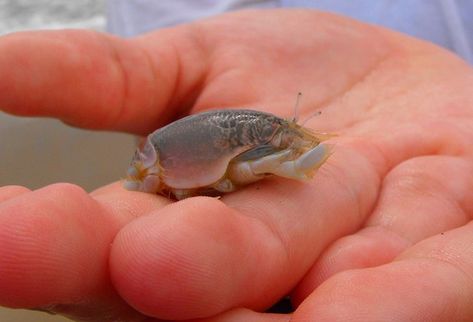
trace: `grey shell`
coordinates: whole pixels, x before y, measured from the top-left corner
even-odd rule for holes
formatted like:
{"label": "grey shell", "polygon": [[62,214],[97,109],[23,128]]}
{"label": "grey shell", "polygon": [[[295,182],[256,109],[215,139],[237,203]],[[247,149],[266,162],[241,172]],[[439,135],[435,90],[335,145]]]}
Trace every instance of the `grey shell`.
{"label": "grey shell", "polygon": [[283,125],[288,122],[271,114],[250,110],[215,110],[186,117],[176,121],[150,134],[148,138],[158,154],[160,166],[163,171],[162,179],[166,185],[178,189],[204,187],[215,183],[224,176],[229,163],[237,156],[242,153],[269,142]]}

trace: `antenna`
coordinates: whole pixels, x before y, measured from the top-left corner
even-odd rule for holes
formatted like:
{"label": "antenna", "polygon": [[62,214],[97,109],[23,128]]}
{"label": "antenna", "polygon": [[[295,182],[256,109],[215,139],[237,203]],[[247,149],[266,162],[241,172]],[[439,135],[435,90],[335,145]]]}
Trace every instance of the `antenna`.
{"label": "antenna", "polygon": [[310,120],[316,116],[318,116],[322,114],[322,111],[319,111],[315,112],[315,113],[311,115],[306,119],[302,122],[301,126],[303,126]]}
{"label": "antenna", "polygon": [[295,105],[294,108],[294,113],[293,122],[296,123],[297,123],[299,117],[299,113],[298,112],[299,108],[300,100],[302,96],[302,93],[300,92],[298,92]]}

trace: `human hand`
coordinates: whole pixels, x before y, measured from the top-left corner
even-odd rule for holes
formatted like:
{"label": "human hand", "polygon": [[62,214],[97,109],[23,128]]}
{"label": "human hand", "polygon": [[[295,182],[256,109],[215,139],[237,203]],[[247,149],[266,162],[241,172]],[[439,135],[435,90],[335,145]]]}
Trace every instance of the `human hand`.
{"label": "human hand", "polygon": [[[0,38],[0,105],[4,111],[19,115],[53,116],[80,127],[116,130],[145,134],[181,115],[218,107],[254,107],[284,117],[292,117],[295,93],[304,92],[300,112],[302,120],[320,110],[322,114],[305,124],[318,131],[337,132],[335,152],[309,184],[273,177],[219,199],[200,197],[172,203],[162,197],[123,190],[118,183],[89,194],[69,184],[54,185],[31,192],[15,186],[0,189],[0,304],[11,307],[42,308],[88,321],[143,321],[149,317],[174,320],[200,318],[204,321],[282,321],[387,320],[472,320],[473,230],[471,219],[473,212],[473,95],[469,87],[473,80],[472,69],[451,54],[432,45],[346,19],[307,10],[281,11],[242,12],[124,40],[85,31],[38,32],[16,34]],[[298,308],[292,315],[257,314],[286,294],[291,294]]]}

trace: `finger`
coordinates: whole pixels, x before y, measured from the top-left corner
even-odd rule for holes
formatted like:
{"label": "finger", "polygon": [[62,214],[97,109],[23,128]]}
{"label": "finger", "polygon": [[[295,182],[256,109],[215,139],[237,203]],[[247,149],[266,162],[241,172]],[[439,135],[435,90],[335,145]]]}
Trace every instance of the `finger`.
{"label": "finger", "polygon": [[110,193],[114,193],[118,191],[123,191],[123,181],[117,181],[112,183],[98,188],[91,192],[91,195],[95,197],[97,197],[101,195],[106,195]]}
{"label": "finger", "polygon": [[[146,194],[133,195],[128,206],[126,202],[126,196],[117,192],[109,198],[123,197],[121,204],[113,207],[111,201],[107,203],[105,194],[101,196],[99,201],[93,199],[79,187],[67,184],[56,184],[32,192],[24,193],[0,205],[0,291],[0,305],[16,308],[40,308],[94,321],[94,317],[103,320],[103,316],[122,315],[132,320],[138,314],[119,298],[110,283],[108,265],[109,249],[115,235],[122,225],[136,216],[148,211],[160,202],[153,204]],[[142,197],[143,204],[137,200]]]}
{"label": "finger", "polygon": [[[389,262],[409,246],[428,237],[453,228],[461,226],[470,220],[473,213],[473,166],[470,162],[459,157],[441,156],[418,157],[402,163],[391,171],[385,178],[377,205],[372,214],[367,221],[364,228],[355,234],[342,238],[329,247],[306,276],[294,293],[294,302],[299,303],[318,286],[331,276],[343,270],[376,266]],[[456,180],[445,180],[445,176],[450,176]]]}
{"label": "finger", "polygon": [[[257,310],[267,308],[288,292],[306,271],[323,248],[333,240],[356,229],[364,219],[376,197],[378,177],[364,158],[347,148],[340,147],[312,183],[301,183],[289,180],[276,179],[263,181],[245,190],[224,197],[222,201],[210,198],[192,198],[170,205],[151,215],[137,219],[121,230],[113,244],[110,263],[113,281],[119,292],[132,306],[147,315],[165,319],[183,319],[212,316],[236,306],[248,307]],[[350,158],[352,167],[348,169],[340,166]]]}
{"label": "finger", "polygon": [[[205,64],[205,57],[197,57],[199,52],[178,28],[171,31],[160,31],[153,35],[131,40],[126,40],[90,31],[57,31],[25,32],[0,37],[0,68],[2,75],[0,82],[0,107],[6,112],[19,115],[38,116],[53,116],[75,125],[88,128],[125,130],[137,133],[147,133],[167,121],[177,113],[182,112],[178,109],[172,110],[177,105],[183,107],[182,97],[190,97],[202,72],[201,64]],[[181,55],[181,46],[186,48],[185,54]],[[185,68],[186,73],[181,73],[180,68]]]}
{"label": "finger", "polygon": [[374,268],[346,271],[335,275],[320,286],[313,294],[308,297],[294,314],[294,321],[307,321],[314,317],[321,321],[379,321],[388,319],[394,321],[469,321],[473,319],[473,308],[471,301],[473,294],[473,258],[470,254],[473,241],[473,222],[466,226],[434,236],[418,244],[404,253],[395,262]]}
{"label": "finger", "polygon": [[20,186],[3,186],[5,187],[0,187],[0,203],[7,200],[23,194],[29,192],[30,190],[24,187]]}
{"label": "finger", "polygon": [[[0,216],[2,229],[0,239],[2,254],[1,258],[2,264],[0,277],[2,305],[13,307],[34,307],[62,301],[71,302],[78,300],[78,294],[85,294],[105,279],[106,265],[106,244],[111,242],[114,230],[118,229],[114,223],[108,221],[101,208],[80,189],[71,185],[56,185],[23,195],[13,202],[1,205]],[[95,243],[93,236],[100,238]]]}
{"label": "finger", "polygon": [[172,201],[162,196],[134,191],[128,191],[123,188],[123,182],[116,182],[100,188],[92,192],[91,195],[95,200],[99,201],[102,206],[106,207],[111,214],[124,225],[131,220],[139,217],[161,208],[173,202]]}

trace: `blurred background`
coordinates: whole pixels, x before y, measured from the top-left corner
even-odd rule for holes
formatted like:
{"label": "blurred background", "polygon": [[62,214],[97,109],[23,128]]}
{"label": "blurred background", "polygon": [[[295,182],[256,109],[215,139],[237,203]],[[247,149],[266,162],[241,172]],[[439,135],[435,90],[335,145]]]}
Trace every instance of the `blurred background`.
{"label": "blurred background", "polygon": [[[0,112],[0,186],[11,185],[22,185],[32,189],[56,182],[71,182],[79,185],[90,191],[97,187],[120,179],[124,174],[134,149],[134,138],[128,135],[111,133],[86,131],[72,128],[56,120],[32,118],[18,118]],[[31,29],[86,28],[101,30],[105,29],[105,0],[77,0],[73,1],[55,0],[0,0],[0,35],[16,31]],[[0,308],[0,322],[7,322],[50,322],[71,321],[64,318],[43,313]]]}

